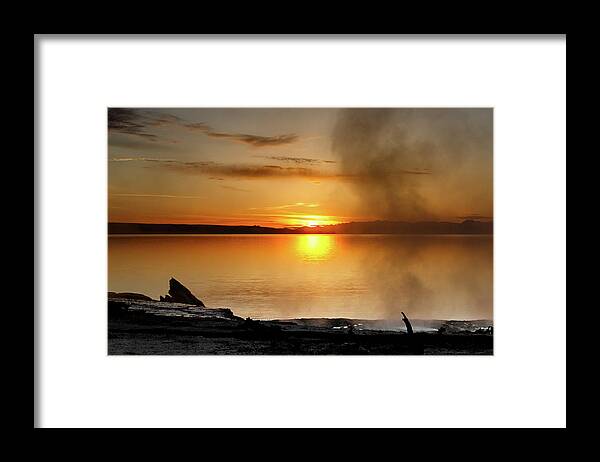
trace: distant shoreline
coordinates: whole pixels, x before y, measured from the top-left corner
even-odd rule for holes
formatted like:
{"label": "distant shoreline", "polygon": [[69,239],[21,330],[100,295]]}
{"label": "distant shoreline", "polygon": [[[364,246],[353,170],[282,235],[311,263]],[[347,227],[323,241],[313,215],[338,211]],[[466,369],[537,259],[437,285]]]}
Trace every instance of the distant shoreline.
{"label": "distant shoreline", "polygon": [[257,226],[244,226],[193,224],[161,224],[139,223],[108,223],[108,235],[154,234],[275,234],[395,234],[406,235],[457,234],[484,235],[493,235],[493,222],[469,220],[460,222],[406,222],[388,221],[354,222],[311,227],[280,228]]}

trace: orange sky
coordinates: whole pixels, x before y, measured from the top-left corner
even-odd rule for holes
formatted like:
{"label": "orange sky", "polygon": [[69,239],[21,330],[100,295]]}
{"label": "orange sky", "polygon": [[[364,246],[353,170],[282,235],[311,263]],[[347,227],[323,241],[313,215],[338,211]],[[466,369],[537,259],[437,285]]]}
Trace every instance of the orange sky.
{"label": "orange sky", "polygon": [[306,226],[381,219],[414,221],[427,220],[459,221],[469,218],[491,219],[492,215],[492,109],[311,109],[109,109],[108,164],[109,222],[176,223],[287,226]]}

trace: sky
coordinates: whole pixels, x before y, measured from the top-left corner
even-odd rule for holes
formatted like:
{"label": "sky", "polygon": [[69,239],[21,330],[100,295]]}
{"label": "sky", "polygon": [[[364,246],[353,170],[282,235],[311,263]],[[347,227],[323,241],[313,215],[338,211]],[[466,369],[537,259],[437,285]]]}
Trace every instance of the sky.
{"label": "sky", "polygon": [[354,221],[390,220],[409,221],[462,221],[466,219],[491,220],[493,215],[492,180],[493,109],[481,108],[412,109],[408,108],[243,108],[108,108],[108,222],[256,225],[276,227],[314,226]]}

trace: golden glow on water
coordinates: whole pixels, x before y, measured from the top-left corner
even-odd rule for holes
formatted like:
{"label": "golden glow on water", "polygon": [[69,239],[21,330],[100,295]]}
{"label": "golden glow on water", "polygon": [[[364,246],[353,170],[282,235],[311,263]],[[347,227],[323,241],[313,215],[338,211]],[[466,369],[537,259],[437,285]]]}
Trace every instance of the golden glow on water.
{"label": "golden glow on water", "polygon": [[296,250],[298,255],[305,260],[310,261],[323,261],[330,258],[334,249],[335,240],[334,236],[328,235],[316,235],[301,235],[297,236],[296,245]]}
{"label": "golden glow on water", "polygon": [[252,235],[110,236],[108,250],[108,291],[139,292],[156,299],[167,292],[169,277],[176,277],[208,306],[230,308],[239,316],[260,319],[274,319],[304,317],[344,317],[362,319],[396,318],[403,310],[412,319],[492,319],[493,241],[492,236],[423,236],[306,234],[302,235]]}

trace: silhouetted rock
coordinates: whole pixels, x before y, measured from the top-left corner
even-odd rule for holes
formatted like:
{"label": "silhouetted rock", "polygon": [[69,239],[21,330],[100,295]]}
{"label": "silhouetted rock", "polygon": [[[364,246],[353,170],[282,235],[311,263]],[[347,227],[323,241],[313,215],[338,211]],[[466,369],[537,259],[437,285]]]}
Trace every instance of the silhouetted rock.
{"label": "silhouetted rock", "polygon": [[160,296],[160,301],[176,303],[181,303],[198,306],[205,307],[204,303],[194,296],[187,288],[174,278],[169,279],[169,290],[168,295]]}
{"label": "silhouetted rock", "polygon": [[108,292],[108,298],[118,298],[134,300],[152,301],[154,300],[150,297],[143,294],[135,293],[124,292],[122,293],[112,292]]}

